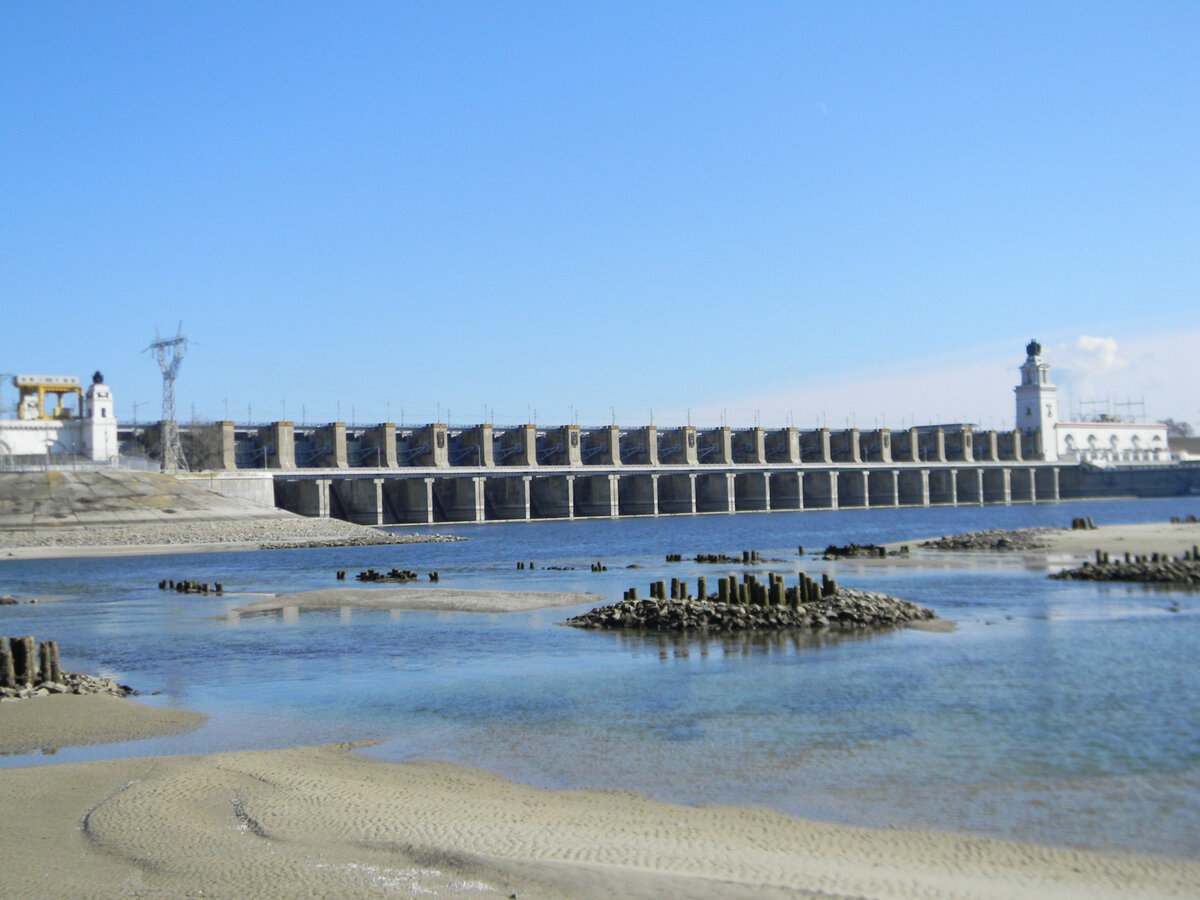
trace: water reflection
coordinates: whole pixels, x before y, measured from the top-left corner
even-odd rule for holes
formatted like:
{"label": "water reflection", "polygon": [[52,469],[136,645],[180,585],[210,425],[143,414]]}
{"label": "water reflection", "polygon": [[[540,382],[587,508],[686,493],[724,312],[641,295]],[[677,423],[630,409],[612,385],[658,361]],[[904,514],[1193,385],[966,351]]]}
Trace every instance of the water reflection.
{"label": "water reflection", "polygon": [[713,649],[719,649],[725,657],[777,654],[787,655],[850,643],[870,641],[876,638],[903,629],[894,626],[871,629],[851,630],[818,630],[799,628],[768,630],[746,630],[716,634],[704,632],[671,632],[635,629],[599,630],[589,633],[607,635],[623,650],[634,656],[656,655],[661,659],[683,659],[695,654],[701,658],[707,658]]}

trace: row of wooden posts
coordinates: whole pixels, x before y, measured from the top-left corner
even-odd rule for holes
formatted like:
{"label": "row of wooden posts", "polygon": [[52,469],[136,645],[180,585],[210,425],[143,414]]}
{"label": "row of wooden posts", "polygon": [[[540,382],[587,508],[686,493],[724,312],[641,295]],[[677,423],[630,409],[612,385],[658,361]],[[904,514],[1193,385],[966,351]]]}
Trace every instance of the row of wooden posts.
{"label": "row of wooden posts", "polygon": [[[1124,562],[1128,564],[1167,563],[1178,561],[1187,562],[1200,562],[1200,545],[1194,545],[1190,551],[1185,551],[1183,555],[1177,559],[1167,552],[1156,552],[1146,555],[1134,555],[1128,552],[1124,552]],[[1105,565],[1110,563],[1110,556],[1108,552],[1097,549],[1095,553],[1095,565]],[[1085,562],[1083,566],[1087,567],[1089,564]]]}
{"label": "row of wooden posts", "polygon": [[61,674],[59,649],[56,641],[43,641],[37,644],[32,636],[12,637],[0,637],[0,687],[14,689],[29,687],[44,682],[60,682]]}
{"label": "row of wooden posts", "polygon": [[[787,588],[784,576],[770,571],[762,582],[755,573],[746,573],[740,583],[735,575],[718,578],[717,602],[729,604],[770,605],[786,605],[794,607],[837,593],[837,582],[825,574],[819,584],[802,572],[798,573],[798,584]],[[649,587],[649,598],[661,600],[671,599],[676,600],[689,599],[688,583],[677,578],[671,578],[669,594],[666,580],[652,582]],[[707,578],[701,575],[697,580],[697,599],[708,600]],[[624,592],[624,600],[638,600],[638,589],[634,586]]]}

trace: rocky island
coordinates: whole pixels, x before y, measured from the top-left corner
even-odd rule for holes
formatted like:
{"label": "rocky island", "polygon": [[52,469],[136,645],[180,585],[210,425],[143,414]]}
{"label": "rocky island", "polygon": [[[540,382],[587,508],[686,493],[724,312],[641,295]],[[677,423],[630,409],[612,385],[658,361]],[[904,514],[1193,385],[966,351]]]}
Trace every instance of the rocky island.
{"label": "rocky island", "polygon": [[838,588],[834,593],[809,602],[792,605],[725,603],[712,599],[628,598],[620,602],[596,608],[566,621],[569,626],[592,629],[639,629],[657,631],[700,631],[718,633],[755,629],[827,629],[852,630],[873,627],[888,627],[937,618],[933,610],[878,592]]}

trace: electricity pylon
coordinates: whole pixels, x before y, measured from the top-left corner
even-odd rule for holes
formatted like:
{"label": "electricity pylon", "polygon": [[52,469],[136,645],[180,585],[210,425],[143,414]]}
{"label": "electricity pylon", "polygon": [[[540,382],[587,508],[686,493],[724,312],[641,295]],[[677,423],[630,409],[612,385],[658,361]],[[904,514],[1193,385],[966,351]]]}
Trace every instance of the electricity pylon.
{"label": "electricity pylon", "polygon": [[176,337],[169,339],[160,339],[156,328],[156,340],[146,349],[154,351],[163,376],[163,387],[161,433],[161,465],[164,472],[171,473],[187,469],[179,438],[175,407],[174,383],[188,342],[182,334],[180,322]]}

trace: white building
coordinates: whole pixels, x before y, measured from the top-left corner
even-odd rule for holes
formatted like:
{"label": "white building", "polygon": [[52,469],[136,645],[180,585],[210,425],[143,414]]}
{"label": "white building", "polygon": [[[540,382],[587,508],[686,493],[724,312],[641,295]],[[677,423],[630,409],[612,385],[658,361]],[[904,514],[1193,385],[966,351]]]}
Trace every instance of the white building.
{"label": "white building", "polygon": [[1022,382],[1014,389],[1016,396],[1016,426],[1026,439],[1040,447],[1044,459],[1069,462],[1120,463],[1169,462],[1171,457],[1167,447],[1167,425],[1160,423],[1137,423],[1122,421],[1106,414],[1093,421],[1059,421],[1057,389],[1048,379],[1049,365],[1042,360],[1040,343],[1032,341],[1026,346],[1027,357],[1020,369]]}
{"label": "white building", "polygon": [[[116,458],[119,450],[116,419],[112,393],[97,371],[91,385],[84,392],[75,376],[16,375],[12,380],[19,393],[17,420],[0,420],[0,459],[70,455],[96,461],[108,462]],[[52,396],[53,406],[47,405]]]}

